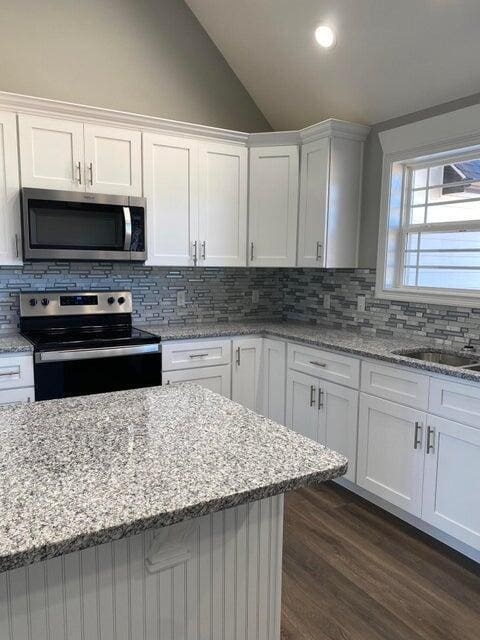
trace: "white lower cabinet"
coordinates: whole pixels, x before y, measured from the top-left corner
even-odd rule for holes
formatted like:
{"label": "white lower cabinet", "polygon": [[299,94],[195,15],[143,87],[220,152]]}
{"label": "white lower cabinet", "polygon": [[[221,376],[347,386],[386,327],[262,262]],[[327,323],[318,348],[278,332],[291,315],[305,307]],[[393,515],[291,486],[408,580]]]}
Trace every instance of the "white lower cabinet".
{"label": "white lower cabinet", "polygon": [[262,401],[263,407],[262,411],[264,415],[280,424],[285,424],[286,377],[286,343],[283,341],[266,338],[263,341],[263,378]]}
{"label": "white lower cabinet", "polygon": [[422,518],[430,524],[475,548],[480,550],[480,429],[469,427],[453,421],[429,415],[428,419],[429,439],[428,451],[425,449],[425,468],[423,488]]}
{"label": "white lower cabinet", "polygon": [[263,338],[239,338],[232,341],[233,356],[232,371],[232,399],[242,405],[255,411],[261,411],[261,386],[260,382],[261,370],[262,346]]}
{"label": "white lower cabinet", "polygon": [[12,389],[0,390],[0,405],[14,405],[26,403],[34,401],[35,396],[33,386],[28,388],[16,388]]}
{"label": "white lower cabinet", "polygon": [[356,473],[357,423],[358,395],[357,391],[289,369],[287,376],[287,426],[304,435],[321,443],[345,455],[349,459],[348,471],[345,478],[354,482]]}
{"label": "white lower cabinet", "polygon": [[190,382],[201,386],[226,397],[230,398],[231,378],[231,370],[230,365],[220,365],[222,366],[202,367],[191,369],[166,372],[163,375],[163,385],[179,383],[186,383]]}
{"label": "white lower cabinet", "polygon": [[423,467],[424,463],[424,433],[426,421],[426,413],[362,393],[360,399],[358,439],[357,484],[367,490],[412,514],[419,516],[421,512]]}

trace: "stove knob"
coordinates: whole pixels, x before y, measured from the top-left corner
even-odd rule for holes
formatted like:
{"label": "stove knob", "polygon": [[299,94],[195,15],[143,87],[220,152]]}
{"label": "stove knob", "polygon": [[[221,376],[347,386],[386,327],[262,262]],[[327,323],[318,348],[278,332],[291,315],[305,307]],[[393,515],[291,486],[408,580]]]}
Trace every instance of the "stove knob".
{"label": "stove knob", "polygon": [[109,305],[111,305],[115,302],[115,298],[111,296],[109,297],[108,297],[107,301]]}
{"label": "stove knob", "polygon": [[41,304],[44,306],[48,306],[49,302],[49,299],[45,298],[44,297],[41,301]]}
{"label": "stove knob", "polygon": [[37,305],[37,300],[35,298],[31,298],[29,301],[30,306],[32,306],[32,307]]}
{"label": "stove knob", "polygon": [[121,305],[125,303],[125,298],[122,296],[118,298],[118,304]]}

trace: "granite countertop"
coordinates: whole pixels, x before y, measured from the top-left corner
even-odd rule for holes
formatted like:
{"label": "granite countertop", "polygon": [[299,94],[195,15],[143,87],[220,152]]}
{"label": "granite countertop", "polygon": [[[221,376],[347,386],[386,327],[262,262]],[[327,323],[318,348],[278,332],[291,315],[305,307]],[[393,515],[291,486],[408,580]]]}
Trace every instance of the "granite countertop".
{"label": "granite countertop", "polygon": [[19,334],[20,333],[14,332],[16,333],[6,333],[4,334],[0,333],[0,354],[5,353],[28,353],[33,351],[33,345],[26,339]]}
{"label": "granite countertop", "polygon": [[[162,341],[243,335],[259,335],[277,337],[327,349],[354,355],[372,358],[425,371],[443,374],[467,380],[480,382],[480,372],[416,359],[401,354],[405,351],[421,350],[425,349],[450,353],[458,353],[460,349],[442,348],[434,340],[405,337],[393,337],[363,334],[357,331],[345,329],[336,329],[320,325],[313,325],[297,322],[248,322],[241,322],[202,324],[194,324],[182,326],[154,325],[142,325],[142,328],[162,338]],[[480,352],[472,359],[480,361]]]}
{"label": "granite countertop", "polygon": [[197,385],[176,385],[41,402],[0,409],[0,572],[136,533],[149,528],[163,526],[333,478],[346,473],[346,458],[231,401]]}

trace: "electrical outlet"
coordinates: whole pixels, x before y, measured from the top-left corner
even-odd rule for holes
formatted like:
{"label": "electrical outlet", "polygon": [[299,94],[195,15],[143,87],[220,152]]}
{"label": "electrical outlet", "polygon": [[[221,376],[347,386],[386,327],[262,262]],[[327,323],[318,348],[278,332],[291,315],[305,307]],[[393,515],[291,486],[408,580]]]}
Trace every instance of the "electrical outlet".
{"label": "electrical outlet", "polygon": [[186,305],[186,301],[185,292],[184,290],[181,290],[177,291],[177,306],[184,306]]}
{"label": "electrical outlet", "polygon": [[361,312],[365,312],[366,308],[366,297],[364,296],[358,296],[357,299],[357,310]]}
{"label": "electrical outlet", "polygon": [[325,293],[323,296],[323,307],[326,309],[330,309],[331,307],[331,298],[329,293]]}
{"label": "electrical outlet", "polygon": [[253,290],[252,293],[252,303],[254,304],[258,304],[259,302],[259,291],[257,290]]}

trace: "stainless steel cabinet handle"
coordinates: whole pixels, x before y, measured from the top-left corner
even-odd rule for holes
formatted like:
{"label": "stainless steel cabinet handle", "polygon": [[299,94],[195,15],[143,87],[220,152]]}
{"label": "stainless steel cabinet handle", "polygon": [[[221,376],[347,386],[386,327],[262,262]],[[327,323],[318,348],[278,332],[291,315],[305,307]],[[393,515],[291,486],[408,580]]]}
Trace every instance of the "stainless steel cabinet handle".
{"label": "stainless steel cabinet handle", "polygon": [[239,367],[240,366],[241,360],[241,351],[240,347],[237,347],[236,350],[236,363]]}
{"label": "stainless steel cabinet handle", "polygon": [[319,388],[318,393],[318,408],[319,410],[324,407],[323,399],[324,393],[322,388]]}
{"label": "stainless steel cabinet handle", "polygon": [[0,372],[0,376],[5,376],[19,375],[20,372],[15,370],[11,370],[11,371],[4,372]]}
{"label": "stainless steel cabinet handle", "polygon": [[89,181],[90,185],[93,185],[93,163],[91,162],[90,161],[88,169],[89,171]]}
{"label": "stainless steel cabinet handle", "polygon": [[428,426],[427,429],[427,436],[426,453],[428,454],[435,449],[435,429]]}
{"label": "stainless steel cabinet handle", "polygon": [[310,390],[310,406],[315,406],[315,399],[316,389],[314,385],[311,385]]}
{"label": "stainless steel cabinet handle", "polygon": [[326,365],[328,364],[317,361],[310,361],[310,365],[311,364],[315,366],[323,367],[324,368],[328,366]]}
{"label": "stainless steel cabinet handle", "polygon": [[254,244],[253,240],[250,244],[250,260],[253,261],[254,257]]}
{"label": "stainless steel cabinet handle", "polygon": [[16,256],[18,259],[19,255],[19,241],[18,234],[15,234],[15,244]]}
{"label": "stainless steel cabinet handle", "polygon": [[77,181],[80,186],[82,183],[82,178],[81,163],[79,160],[75,165],[78,173],[77,174]]}
{"label": "stainless steel cabinet handle", "polygon": [[198,257],[197,254],[198,246],[198,242],[196,241],[195,240],[192,244],[192,256],[194,264],[194,266],[197,266]]}
{"label": "stainless steel cabinet handle", "polygon": [[206,258],[206,241],[202,241],[201,246],[202,246],[201,255],[201,259],[205,260]]}
{"label": "stainless steel cabinet handle", "polygon": [[422,444],[422,436],[423,426],[420,422],[416,421],[415,423],[414,438],[414,449],[415,449],[419,448]]}
{"label": "stainless steel cabinet handle", "polygon": [[316,260],[318,261],[320,260],[322,256],[321,252],[322,244],[318,241],[317,240],[316,251]]}
{"label": "stainless steel cabinet handle", "polygon": [[201,353],[199,354],[189,354],[190,359],[191,358],[205,357],[209,354],[207,353]]}

